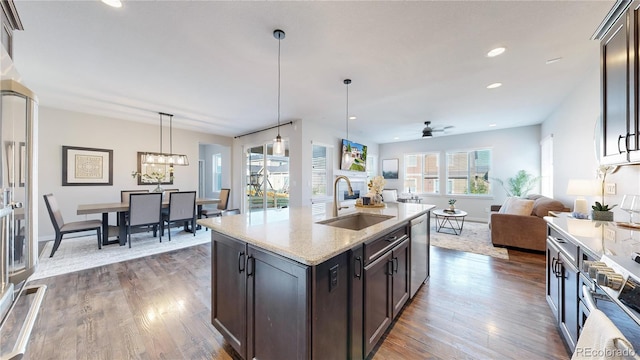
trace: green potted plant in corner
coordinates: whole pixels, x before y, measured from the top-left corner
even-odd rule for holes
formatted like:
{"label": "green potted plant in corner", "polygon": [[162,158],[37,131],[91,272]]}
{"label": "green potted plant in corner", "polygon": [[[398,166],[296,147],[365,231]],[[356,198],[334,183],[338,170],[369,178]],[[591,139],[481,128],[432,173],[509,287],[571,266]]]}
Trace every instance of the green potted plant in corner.
{"label": "green potted plant in corner", "polygon": [[617,166],[605,165],[600,165],[597,170],[597,175],[600,180],[600,188],[597,190],[602,197],[601,202],[597,201],[595,203],[592,207],[592,220],[605,221],[613,221],[613,212],[611,211],[616,205],[608,206],[610,205],[605,204],[605,183],[607,175],[612,173],[617,170]]}
{"label": "green potted plant in corner", "polygon": [[503,180],[496,178],[491,178],[501,184],[505,190],[508,197],[525,197],[535,186],[540,179],[540,176],[535,176],[529,173],[524,170],[519,170],[515,176],[507,179],[506,184]]}

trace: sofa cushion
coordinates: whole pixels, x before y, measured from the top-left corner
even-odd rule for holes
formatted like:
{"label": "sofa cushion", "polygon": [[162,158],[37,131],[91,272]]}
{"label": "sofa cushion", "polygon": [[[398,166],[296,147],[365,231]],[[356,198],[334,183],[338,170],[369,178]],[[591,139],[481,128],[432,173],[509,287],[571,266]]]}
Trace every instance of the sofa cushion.
{"label": "sofa cushion", "polygon": [[506,207],[504,204],[501,210],[505,209],[503,213],[505,214],[518,215],[531,215],[534,204],[534,200],[524,199],[513,197],[510,201],[506,201]]}
{"label": "sofa cushion", "polygon": [[534,203],[532,211],[532,215],[540,217],[548,216],[548,211],[556,211],[561,212],[566,210],[565,206],[560,201],[549,198],[543,196],[536,199]]}

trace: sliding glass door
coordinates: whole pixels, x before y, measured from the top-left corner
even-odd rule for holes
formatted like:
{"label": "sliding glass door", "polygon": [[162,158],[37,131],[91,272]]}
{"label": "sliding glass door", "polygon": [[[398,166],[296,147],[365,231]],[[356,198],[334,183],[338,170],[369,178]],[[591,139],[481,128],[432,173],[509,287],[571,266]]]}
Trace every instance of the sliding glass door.
{"label": "sliding glass door", "polygon": [[288,142],[285,142],[285,156],[273,156],[273,143],[266,144],[259,146],[251,147],[246,151],[245,158],[246,169],[245,173],[246,179],[246,199],[245,208],[248,211],[257,211],[270,208],[277,208],[288,207],[289,201],[289,153]]}

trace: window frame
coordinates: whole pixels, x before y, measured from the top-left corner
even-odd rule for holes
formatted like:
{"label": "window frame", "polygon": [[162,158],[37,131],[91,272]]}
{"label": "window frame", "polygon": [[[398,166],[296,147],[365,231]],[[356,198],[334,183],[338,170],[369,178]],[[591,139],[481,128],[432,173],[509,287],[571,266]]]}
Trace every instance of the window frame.
{"label": "window frame", "polygon": [[[493,197],[493,187],[489,181],[485,181],[488,188],[486,193],[473,193],[469,191],[472,177],[470,173],[470,164],[469,159],[472,152],[488,151],[489,157],[486,174],[491,173],[493,166],[493,148],[489,147],[480,147],[478,148],[448,150],[444,152],[445,162],[445,190],[444,192],[446,196],[457,196],[479,198]],[[450,154],[455,154],[458,153],[466,153],[467,168],[466,187],[466,192],[462,193],[452,192],[453,186],[450,185],[451,178],[450,173]]]}
{"label": "window frame", "polygon": [[[427,151],[429,152],[411,153],[407,153],[403,154],[403,163],[402,167],[403,171],[403,179],[402,192],[416,193],[430,195],[440,195],[441,173],[441,151]],[[437,171],[435,176],[431,175],[427,177],[425,163],[425,159],[427,156],[434,157],[436,161]],[[433,191],[425,191],[424,185],[424,181],[430,179],[436,182],[433,187]],[[416,167],[420,166],[420,170],[419,174],[415,172],[408,172],[408,165],[414,165],[411,167]],[[420,187],[417,181],[415,183],[415,188],[408,186],[409,180],[420,178]],[[411,157],[415,157],[415,161],[410,160]]]}

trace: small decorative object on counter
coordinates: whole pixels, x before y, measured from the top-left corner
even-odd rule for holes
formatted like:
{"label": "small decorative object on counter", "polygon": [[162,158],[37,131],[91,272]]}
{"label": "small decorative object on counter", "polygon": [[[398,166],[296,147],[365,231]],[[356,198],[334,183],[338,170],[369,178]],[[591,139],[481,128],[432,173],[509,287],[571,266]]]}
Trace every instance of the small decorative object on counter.
{"label": "small decorative object on counter", "polygon": [[599,193],[602,197],[602,202],[596,201],[592,208],[592,220],[605,221],[613,221],[613,214],[610,210],[614,208],[616,205],[609,206],[605,204],[605,183],[607,175],[613,173],[617,170],[617,166],[607,165],[600,165],[597,169],[597,176],[600,180],[600,189],[598,189]]}
{"label": "small decorative object on counter", "polygon": [[382,205],[382,198],[381,194],[385,184],[386,184],[386,180],[381,176],[375,176],[368,182],[369,194],[368,194],[371,198],[371,205]]}
{"label": "small decorative object on counter", "polygon": [[610,209],[608,205],[601,204],[600,202],[596,202],[592,207],[592,220],[605,221],[613,221],[613,212],[609,211],[612,209],[617,205],[613,205]]}

